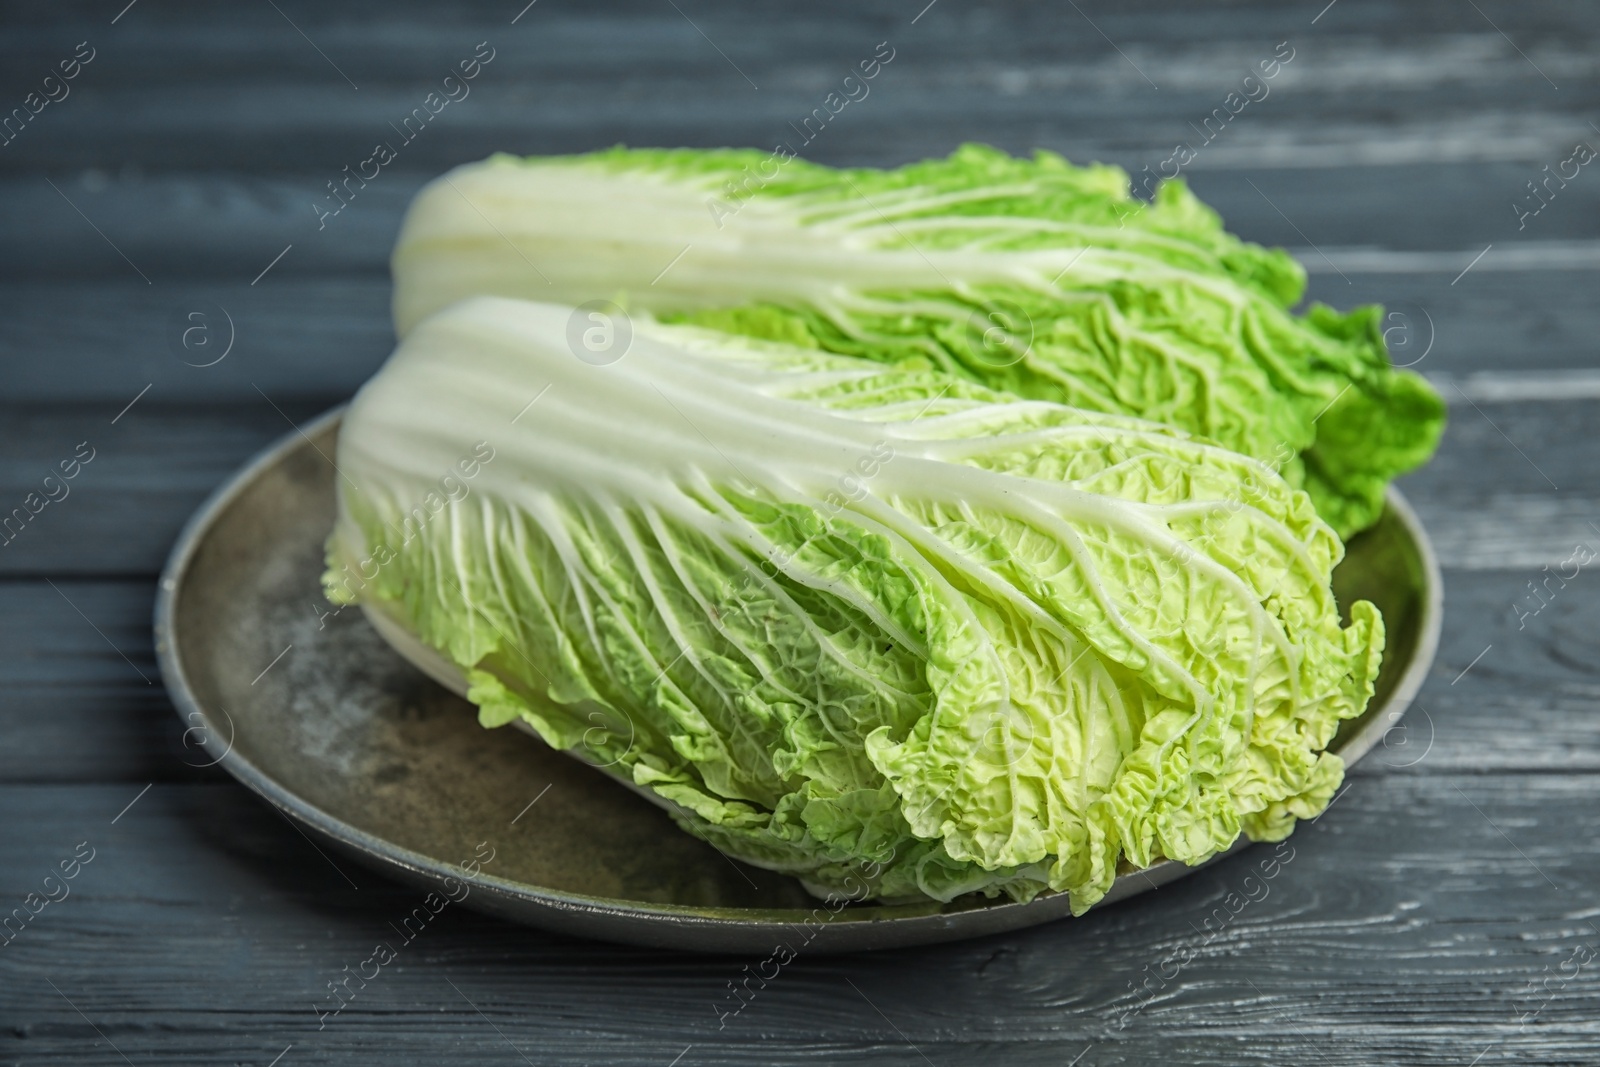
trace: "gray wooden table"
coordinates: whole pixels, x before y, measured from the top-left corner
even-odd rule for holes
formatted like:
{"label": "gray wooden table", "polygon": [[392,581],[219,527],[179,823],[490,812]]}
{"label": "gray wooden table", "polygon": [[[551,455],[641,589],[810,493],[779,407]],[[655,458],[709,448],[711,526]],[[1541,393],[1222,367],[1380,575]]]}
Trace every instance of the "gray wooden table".
{"label": "gray wooden table", "polygon": [[[0,7],[0,336],[0,512],[24,505],[61,463],[92,456],[0,552],[0,916],[26,904],[64,860],[77,876],[0,944],[0,1061],[18,1064],[742,1064],[749,1063],[1406,1064],[1600,1064],[1600,825],[1600,573],[1531,591],[1576,550],[1600,551],[1599,171],[1586,167],[1536,200],[1528,188],[1600,138],[1600,5],[1497,0],[1140,2],[978,6],[966,0],[736,5],[664,0],[601,8],[568,0],[314,4],[99,0]],[[1278,79],[1184,168],[1193,185],[1245,237],[1292,248],[1312,274],[1312,295],[1340,306],[1380,299],[1395,308],[1390,343],[1445,390],[1453,418],[1438,459],[1403,484],[1435,536],[1446,571],[1447,620],[1439,663],[1410,718],[1357,771],[1329,814],[1298,832],[1269,892],[1220,925],[1205,923],[1272,852],[1259,847],[1134,901],[1024,933],[937,948],[795,962],[721,1029],[717,1013],[748,960],[633,950],[553,936],[452,909],[338,1017],[319,1029],[314,1007],[343,966],[362,959],[413,895],[369,872],[354,890],[285,821],[218,771],[199,769],[156,675],[148,623],[157,571],[185,516],[239,463],[298,421],[349,396],[390,349],[385,261],[404,204],[428,176],[491,151],[565,152],[611,145],[768,145],[886,40],[895,60],[807,149],[824,163],[898,164],[974,140],[1156,169],[1281,41],[1294,51]],[[315,203],[482,41],[494,52],[481,76],[340,213],[319,223]]]}

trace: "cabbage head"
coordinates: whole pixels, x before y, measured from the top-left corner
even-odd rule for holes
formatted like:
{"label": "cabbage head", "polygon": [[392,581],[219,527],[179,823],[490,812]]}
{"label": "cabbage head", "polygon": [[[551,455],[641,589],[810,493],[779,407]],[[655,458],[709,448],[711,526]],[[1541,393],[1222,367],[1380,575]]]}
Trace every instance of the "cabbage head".
{"label": "cabbage head", "polygon": [[447,173],[418,193],[393,254],[395,322],[401,337],[426,315],[468,295],[492,294],[569,303],[612,299],[633,312],[890,363],[915,357],[954,375],[1020,396],[1169,423],[1271,464],[1294,486],[1306,489],[1322,517],[1345,537],[1377,521],[1388,481],[1426,461],[1443,431],[1445,405],[1423,378],[1389,363],[1382,309],[1371,305],[1342,314],[1319,304],[1295,315],[1305,289],[1305,272],[1287,253],[1239,241],[1181,180],[1162,183],[1149,203],[1131,197],[1126,173],[1109,166],[1075,167],[1050,152],[1019,160],[992,148],[968,144],[949,157],[889,170],[835,169],[755,150],[613,150],[571,157],[497,157]]}
{"label": "cabbage head", "polygon": [[351,405],[338,439],[339,516],[328,546],[328,594],[366,608],[463,678],[487,728],[518,721],[668,807],[681,826],[737,859],[798,877],[813,892],[897,900],[1067,892],[1079,913],[1106,894],[1121,864],[1201,863],[1240,837],[1274,841],[1327,806],[1343,766],[1325,746],[1369,701],[1383,646],[1383,620],[1369,602],[1352,603],[1343,622],[1329,584],[1344,547],[1307,498],[1264,464],[1165,425],[997,392],[916,357],[890,365],[698,327],[641,322],[621,358],[606,365],[574,356],[572,308],[479,296],[418,323]]}

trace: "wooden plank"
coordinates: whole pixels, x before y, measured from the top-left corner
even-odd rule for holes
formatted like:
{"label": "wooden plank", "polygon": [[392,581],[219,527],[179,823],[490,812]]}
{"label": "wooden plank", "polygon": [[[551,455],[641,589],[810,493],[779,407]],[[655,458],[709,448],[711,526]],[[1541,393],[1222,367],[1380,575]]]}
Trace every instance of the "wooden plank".
{"label": "wooden plank", "polygon": [[[40,176],[0,178],[0,196],[12,205],[11,224],[0,234],[0,282],[102,277],[143,284],[147,278],[154,292],[178,284],[282,285],[288,279],[333,275],[382,276],[406,204],[422,184],[452,164],[483,158],[498,149],[529,152],[549,151],[541,145],[515,145],[493,138],[451,152],[448,159],[424,170],[389,169],[363,187],[339,215],[319,222],[327,185],[344,164],[360,157],[345,155],[324,170],[287,176],[183,173],[109,176],[100,169],[61,176],[54,189]],[[1539,170],[1524,163],[1352,166],[1337,169],[1254,168],[1249,173],[1217,170],[1192,175],[1191,185],[1241,237],[1303,250],[1303,259],[1317,271],[1348,272],[1331,257],[1345,247],[1449,252],[1450,258],[1430,267],[1449,281],[1488,245],[1538,249],[1548,242],[1600,241],[1600,182],[1575,181],[1521,230],[1512,205]],[[874,157],[855,154],[825,159],[827,163],[894,165],[931,155],[946,155],[958,141],[947,139],[913,151],[892,147]],[[1162,161],[1150,141],[1145,151],[1108,160],[1134,168]],[[618,142],[618,136],[597,138],[575,148],[596,149]],[[1477,273],[1464,293],[1494,291]],[[264,277],[261,274],[288,245],[294,246]],[[1045,141],[1003,146],[1025,152]]]}
{"label": "wooden plank", "polygon": [[[1525,183],[1543,175],[1539,168],[1515,162],[1434,166],[1348,167],[1335,170],[1219,171],[1196,174],[1189,184],[1242,236],[1262,244],[1290,246],[1369,246],[1387,249],[1421,249],[1463,252],[1450,275],[1467,268],[1474,256],[1492,242],[1504,249],[1519,243],[1548,240],[1593,240],[1597,234],[1592,214],[1600,199],[1600,181],[1583,186],[1574,182],[1521,228],[1513,203],[1520,199],[1531,205]],[[1492,291],[1491,285],[1473,276],[1470,292]],[[1325,270],[1318,254],[1304,256],[1306,262]]]}
{"label": "wooden plank", "polygon": [[[73,481],[70,496],[48,506],[0,555],[8,574],[34,577],[5,587],[17,610],[0,622],[0,715],[10,742],[0,753],[0,781],[186,778],[179,724],[162,694],[144,682],[155,677],[148,629],[154,577],[181,524],[206,493],[249,455],[312,413],[292,406],[281,414],[260,398],[254,408],[172,409],[142,401],[112,427],[108,412],[72,407],[17,413],[4,421],[0,492],[18,504],[52,466],[87,438],[98,452]],[[1596,693],[1587,672],[1570,667],[1589,660],[1586,642],[1595,625],[1587,569],[1568,585],[1555,577],[1535,595],[1527,583],[1544,583],[1579,543],[1600,548],[1600,475],[1589,460],[1587,441],[1599,401],[1492,403],[1487,411],[1457,405],[1444,447],[1434,463],[1405,481],[1449,568],[1446,643],[1435,679],[1423,696],[1426,719],[1373,758],[1400,767],[1414,759],[1424,725],[1441,735],[1431,756],[1447,767],[1593,768],[1600,747],[1585,709]],[[1495,646],[1459,685],[1448,682],[1490,644]],[[1507,738],[1506,722],[1527,724]],[[1549,491],[1541,471],[1563,488]]]}
{"label": "wooden plank", "polygon": [[[1600,501],[1581,494],[1554,495],[1503,493],[1488,495],[1425,500],[1420,510],[1439,556],[1453,568],[1479,570],[1510,569],[1543,580],[1542,568],[1558,569],[1581,544],[1600,550]],[[1425,479],[1420,474],[1403,480],[1408,489]],[[1530,468],[1516,475],[1524,479],[1537,475]]]}
{"label": "wooden plank", "polygon": [[[1600,718],[1591,713],[1600,688],[1592,661],[1593,634],[1600,625],[1600,600],[1588,586],[1598,580],[1593,563],[1566,586],[1553,579],[1538,600],[1527,584],[1545,578],[1539,570],[1446,571],[1446,617],[1440,656],[1412,714],[1359,769],[1361,774],[1465,772],[1600,771]],[[12,610],[0,617],[0,736],[0,782],[172,781],[219,776],[198,766],[210,762],[200,751],[184,749],[181,724],[160,685],[150,631],[153,580],[111,580],[8,581],[1,588]],[[320,601],[318,589],[306,589],[307,612]],[[1590,541],[1600,552],[1600,535]]]}
{"label": "wooden plank", "polygon": [[80,454],[91,457],[65,485],[66,496],[48,503],[0,551],[0,573],[47,575],[122,574],[155,575],[185,521],[211,491],[250,456],[317,412],[288,398],[277,406],[258,394],[254,405],[240,408],[164,410],[147,396],[118,418],[118,409],[135,397],[137,386],[119,403],[101,408],[43,408],[11,413],[0,428],[0,479],[8,516],[18,507],[36,506],[48,490],[43,479]]}
{"label": "wooden plank", "polygon": [[[479,40],[493,40],[497,54],[466,106],[410,148],[411,166],[434,170],[493,145],[527,151],[570,151],[620,140],[649,143],[765,142],[818,104],[830,85],[881,38],[897,42],[893,82],[819,148],[825,153],[896,160],[945,150],[946,130],[965,127],[1012,148],[1069,146],[1085,158],[1113,158],[1189,137],[1186,123],[1209,113],[1249,67],[1285,38],[1298,50],[1274,97],[1232,138],[1207,149],[1200,167],[1253,165],[1271,157],[1299,166],[1406,159],[1418,164],[1490,158],[1540,162],[1584,132],[1584,96],[1593,96],[1595,19],[1580,7],[1496,13],[1496,23],[1521,40],[1522,54],[1485,19],[1468,22],[1446,5],[1409,5],[1404,15],[1348,1],[1314,26],[1304,12],[1264,3],[1231,5],[1197,16],[1175,5],[1084,5],[1084,15],[1006,5],[977,12],[940,8],[911,24],[912,12],[786,6],[752,14],[724,5],[697,5],[694,24],[661,5],[636,7],[627,18],[554,6],[533,10],[514,27],[502,14],[450,8],[386,12],[383,26],[305,8],[288,12],[317,44],[315,50],[279,15],[264,7],[212,25],[199,10],[141,11],[104,36],[74,95],[45,111],[0,161],[0,170],[210,167],[221,157],[244,169],[283,170],[283,139],[292,139],[297,159],[338,167],[421,100],[431,70],[441,75]],[[52,19],[35,15],[0,48],[0,69],[15,70],[8,98],[32,89],[29,72],[46,70],[71,43]],[[1555,93],[1539,70],[1564,87]]]}
{"label": "wooden plank", "polygon": [[[42,479],[86,443],[95,456],[70,484],[67,498],[48,505],[0,551],[0,575],[154,575],[184,522],[209,492],[252,455],[325,407],[288,393],[245,393],[246,402],[224,406],[167,406],[154,388],[113,425],[112,420],[144,385],[135,378],[120,396],[93,407],[55,405],[12,411],[0,423],[0,499],[8,513],[42,488]],[[1441,449],[1430,465],[1401,481],[1435,536],[1445,566],[1466,568],[1537,567],[1567,558],[1575,543],[1595,535],[1600,521],[1600,471],[1592,461],[1589,432],[1600,413],[1600,398],[1559,402],[1526,401],[1454,405]],[[353,378],[367,369],[352,357]],[[243,361],[245,384],[257,380]],[[375,362],[379,354],[369,349],[364,358]]]}
{"label": "wooden plank", "polygon": [[150,620],[155,581],[93,582],[58,580],[6,584],[5,597],[12,610],[0,616],[0,675],[8,679],[0,704],[0,720],[7,740],[0,752],[0,782],[218,778],[223,772],[204,769],[213,760],[194,746],[184,746],[184,729],[165,691],[155,661]]}
{"label": "wooden plank", "polygon": [[[305,408],[326,407],[349,397],[376,370],[395,345],[389,315],[390,283],[380,276],[269,280],[252,289],[245,280],[148,287],[129,271],[131,280],[28,282],[0,286],[0,305],[12,309],[0,334],[0,393],[11,404],[102,401],[108,420],[147,383],[154,387],[141,403],[265,406],[260,394]],[[43,350],[52,353],[49,361],[29,357]]]}
{"label": "wooden plank", "polygon": [[[1139,69],[1162,72],[1158,94],[1126,60],[1103,48],[1074,62],[1067,47],[1045,59],[946,54],[894,29],[841,26],[822,52],[762,60],[754,47],[733,52],[762,89],[757,94],[671,11],[646,25],[672,49],[631,65],[575,66],[582,46],[560,55],[561,34],[529,52],[492,28],[448,34],[392,81],[349,68],[363,88],[358,97],[303,42],[290,55],[242,56],[245,68],[276,60],[286,69],[220,78],[198,97],[195,82],[141,78],[110,49],[81,76],[81,89],[39,115],[0,159],[0,172],[205,168],[223,151],[235,168],[280,173],[291,169],[280,146],[294,140],[293,169],[354,167],[381,140],[401,150],[403,168],[438,170],[493,150],[547,153],[582,151],[617,142],[708,147],[731,143],[763,145],[796,137],[792,130],[878,42],[892,36],[896,58],[861,102],[808,147],[807,155],[826,162],[893,163],[949,151],[953,117],[985,140],[1019,152],[1043,146],[1079,158],[1156,166],[1181,141],[1200,149],[1193,171],[1410,164],[1515,163],[1530,171],[1563,158],[1590,132],[1583,119],[1596,87],[1582,43],[1572,44],[1566,58],[1546,59],[1568,90],[1564,96],[1529,97],[1548,88],[1494,32],[1448,39],[1426,38],[1375,56],[1367,49],[1330,49],[1291,32],[1295,63],[1215,140],[1194,132],[1254,65],[1273,56],[1278,38],[1261,35],[1247,43],[1131,47]],[[394,130],[481,37],[503,49],[457,104],[448,105],[416,140],[397,140]],[[41,51],[18,64],[46,70],[55,57]],[[1398,97],[1405,102],[1404,118],[1382,113]],[[174,61],[176,51],[148,56],[144,65]],[[1507,96],[1526,99],[1528,107],[1506,108]]]}
{"label": "wooden plank", "polygon": [[1454,387],[1444,393],[1457,402],[1449,408],[1449,422],[1439,451],[1428,465],[1399,481],[1432,532],[1445,567],[1533,566],[1566,558],[1577,541],[1598,537],[1590,522],[1600,524],[1600,477],[1585,456],[1592,401],[1519,401],[1495,404],[1467,402]]}
{"label": "wooden plank", "polygon": [[0,788],[13,828],[0,842],[0,902],[18,904],[79,841],[96,850],[64,899],[49,905],[1,951],[0,1051],[31,1063],[266,1063],[293,1044],[287,1063],[344,1063],[377,1046],[394,1062],[438,1063],[467,1050],[473,1063],[686,1063],[965,1062],[978,1058],[1028,1064],[1194,1063],[1464,1064],[1483,1052],[1538,1063],[1582,1063],[1600,1035],[1594,1012],[1595,968],[1561,964],[1600,951],[1588,890],[1600,872],[1593,810],[1600,778],[1591,775],[1393,776],[1358,781],[1318,823],[1303,828],[1277,853],[1265,845],[1097,915],[979,941],[851,958],[796,958],[734,1016],[727,986],[762,961],[629,950],[516,928],[460,909],[448,909],[320,1030],[313,1006],[327,997],[326,982],[359,965],[420,896],[338,858],[360,889],[354,889],[291,828],[236,785],[156,786],[113,824],[140,786]]}
{"label": "wooden plank", "polygon": [[[128,278],[0,282],[0,305],[10,309],[0,330],[0,393],[10,405],[101,401],[111,417],[148,383],[155,385],[142,403],[260,403],[258,388],[279,403],[328,406],[351,395],[379,366],[393,346],[388,278],[373,273],[328,278],[274,277],[253,288],[246,279],[146,285],[123,266]],[[1462,375],[1483,371],[1567,370],[1600,366],[1600,307],[1592,298],[1597,274],[1589,269],[1495,271],[1493,259],[1479,265],[1485,285],[1449,284],[1470,256],[1428,272],[1320,272],[1312,275],[1309,297],[1343,308],[1381,302],[1391,309],[1386,325],[1395,359],[1425,373]]]}

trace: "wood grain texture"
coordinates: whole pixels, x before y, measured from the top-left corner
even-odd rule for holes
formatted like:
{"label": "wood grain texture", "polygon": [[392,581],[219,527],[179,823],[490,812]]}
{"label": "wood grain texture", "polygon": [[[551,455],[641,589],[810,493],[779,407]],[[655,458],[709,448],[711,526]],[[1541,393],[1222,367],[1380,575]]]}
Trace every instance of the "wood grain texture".
{"label": "wood grain texture", "polygon": [[[0,395],[10,407],[95,401],[104,404],[107,422],[147,383],[154,386],[141,405],[260,404],[258,389],[276,401],[309,409],[342,401],[375,371],[393,347],[388,278],[376,272],[321,277],[275,276],[289,264],[287,256],[261,284],[214,279],[144,285],[124,264],[124,278],[0,282],[0,307],[6,308],[0,333]],[[1398,359],[1422,373],[1464,375],[1486,371],[1575,370],[1594,366],[1600,333],[1600,305],[1593,298],[1600,273],[1591,268],[1496,270],[1497,260],[1488,257],[1455,287],[1450,284],[1475,251],[1419,271],[1323,270],[1311,275],[1308,298],[1343,308],[1378,302],[1390,308],[1384,324]],[[1303,259],[1314,268],[1320,261],[1309,249]],[[1600,241],[1591,246],[1600,268]]]}
{"label": "wood grain texture", "polygon": [[[1553,600],[1542,610],[1526,583],[1543,577],[1537,569],[1494,571],[1451,570],[1445,573],[1448,610],[1438,661],[1411,714],[1356,773],[1600,771],[1600,716],[1591,711],[1600,694],[1600,660],[1595,657],[1600,608],[1589,569],[1564,589],[1552,582]],[[0,667],[0,783],[219,780],[221,772],[201,770],[210,757],[183,745],[183,728],[159,684],[150,629],[153,580],[105,580],[10,581],[1,586],[13,613],[0,617],[0,640],[8,651]],[[318,611],[316,590],[307,589],[306,612]]]}
{"label": "wood grain texture", "polygon": [[[0,162],[3,171],[80,168],[211,169],[221,160],[250,172],[286,170],[283,138],[293,138],[295,160],[337,170],[419,102],[426,89],[479,40],[491,41],[497,56],[468,98],[407,150],[407,168],[433,172],[491,146],[529,152],[573,151],[620,140],[652,144],[766,143],[819,103],[829,87],[880,40],[894,41],[896,61],[867,101],[814,147],[828,161],[893,161],[946,150],[953,120],[1008,149],[1070,148],[1077,157],[1153,164],[1235,85],[1245,69],[1285,39],[1296,49],[1294,64],[1250,120],[1206,150],[1196,168],[1502,160],[1540,163],[1584,132],[1583,93],[1596,84],[1594,14],[1572,4],[1553,11],[1495,10],[1510,43],[1484,18],[1451,3],[1408,4],[1406,13],[1347,0],[1315,24],[1301,6],[1263,3],[1209,5],[1203,14],[1172,3],[1098,10],[1093,25],[1075,12],[1018,4],[945,7],[911,25],[916,6],[772,5],[760,13],[701,3],[677,12],[659,3],[597,9],[545,0],[512,26],[518,4],[323,11],[306,4],[242,9],[226,27],[196,26],[195,8],[149,9],[93,34],[100,52],[72,96],[47,110]],[[11,96],[23,94],[46,59],[88,33],[42,23],[11,37],[0,51]],[[289,25],[288,16],[317,44],[321,56]]]}
{"label": "wood grain texture", "polygon": [[[246,401],[224,405],[164,403],[154,390],[112,425],[123,397],[92,406],[51,404],[5,411],[0,427],[0,515],[21,506],[46,475],[87,441],[95,456],[71,483],[68,497],[44,507],[0,552],[0,576],[79,575],[155,575],[190,513],[245,460],[324,409],[323,401],[309,402],[286,389],[277,396],[255,389],[250,375]],[[1591,428],[1600,418],[1600,399],[1476,404],[1457,397],[1439,454],[1428,466],[1399,482],[1433,532],[1443,565],[1467,569],[1538,568],[1567,558],[1577,542],[1600,538],[1600,469],[1594,464]],[[362,364],[355,358],[336,374],[352,373]]]}
{"label": "wood grain texture", "polygon": [[[286,280],[326,275],[382,277],[404,209],[420,186],[451,164],[480,160],[507,146],[488,136],[437,168],[414,170],[395,165],[361,188],[339,215],[318,222],[328,208],[326,183],[372,153],[366,138],[324,169],[287,175],[189,172],[110,175],[97,169],[45,176],[0,178],[0,193],[15,213],[0,237],[0,282],[93,277],[148,284],[152,297],[171,296],[170,287],[231,282],[245,290],[290,244],[294,248],[256,285],[279,285]],[[1451,280],[1490,242],[1501,249],[1490,267],[1515,247],[1533,250],[1600,239],[1600,181],[1575,181],[1521,229],[1513,202],[1529,203],[1526,183],[1544,172],[1527,162],[1348,166],[1336,170],[1281,167],[1195,173],[1189,184],[1241,237],[1264,244],[1294,247],[1312,271],[1352,273],[1339,265],[1343,248],[1446,252],[1431,269]],[[888,165],[950,153],[958,142],[948,140],[922,151],[848,155],[823,162],[855,165]],[[1145,159],[1110,159],[1125,166],[1157,165],[1173,150],[1164,137]],[[1467,292],[1493,292],[1492,271],[1470,275]],[[1056,145],[1079,163],[1104,157]],[[1571,144],[1548,155],[1552,167],[1570,154]],[[619,138],[592,139],[586,147],[607,147]],[[1020,154],[1044,144],[1003,145]],[[1587,127],[1577,124],[1568,140],[1580,139]]]}
{"label": "wood grain texture", "polygon": [[1591,903],[1600,830],[1568,818],[1600,797],[1596,775],[1440,775],[1359,779],[1320,821],[1299,831],[1261,878],[1275,850],[1262,846],[1132,902],[1016,935],[846,959],[796,959],[731,1018],[727,987],[753,959],[692,957],[578,942],[449,909],[320,1031],[313,1006],[327,998],[326,982],[362,961],[418,895],[338,858],[357,890],[266,806],[230,786],[156,786],[111,826],[139,786],[0,788],[0,810],[35,812],[6,839],[0,903],[18,902],[83,840],[96,850],[66,899],[47,906],[0,953],[0,1053],[30,1063],[119,1063],[110,1042],[133,1062],[266,1062],[292,1042],[295,1063],[345,1063],[366,1050],[430,1063],[464,1052],[472,1063],[667,1063],[692,1044],[681,1063],[988,1062],[1063,1064],[1088,1047],[1083,1063],[1281,1064],[1315,1047],[1318,1063],[1461,1064],[1460,1049],[1499,1046],[1499,1062],[1578,1063],[1600,1038],[1593,969],[1540,988],[1576,950],[1600,951]]}
{"label": "wood grain texture", "polygon": [[[1600,418],[1600,401],[1458,406],[1438,458],[1404,485],[1436,539],[1447,573],[1448,620],[1436,678],[1421,697],[1422,714],[1373,758],[1390,767],[1410,767],[1422,749],[1451,769],[1597,769],[1597,720],[1582,711],[1600,692],[1590,664],[1600,617],[1588,570],[1568,584],[1549,576],[1580,544],[1600,549],[1600,476],[1591,462],[1586,428]],[[280,413],[263,399],[252,409],[135,408],[100,442],[101,451],[74,482],[74,494],[47,509],[4,550],[10,575],[31,576],[3,586],[18,612],[0,618],[0,642],[12,655],[0,668],[0,715],[11,743],[0,754],[0,781],[190,778],[179,724],[158,688],[148,630],[154,575],[184,519],[210,489],[258,448],[290,431],[286,416],[302,421],[299,410]],[[8,467],[0,488],[19,500],[32,479],[93,420],[85,409],[68,407],[10,419],[7,455],[24,457]],[[1495,646],[1458,685],[1447,684],[1488,645]],[[1550,491],[1539,471],[1559,481],[1563,491]],[[307,590],[307,612],[313,612],[317,593]]]}

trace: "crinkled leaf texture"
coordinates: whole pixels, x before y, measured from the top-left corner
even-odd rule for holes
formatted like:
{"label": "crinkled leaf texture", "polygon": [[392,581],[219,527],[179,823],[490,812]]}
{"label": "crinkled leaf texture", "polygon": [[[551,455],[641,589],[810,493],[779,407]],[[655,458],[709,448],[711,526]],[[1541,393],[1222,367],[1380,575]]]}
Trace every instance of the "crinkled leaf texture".
{"label": "crinkled leaf texture", "polygon": [[798,876],[813,892],[898,899],[1068,891],[1078,912],[1107,893],[1120,863],[1203,862],[1239,837],[1274,840],[1327,805],[1343,768],[1326,748],[1340,722],[1364,710],[1382,654],[1383,621],[1370,603],[1354,603],[1343,626],[1329,584],[1343,547],[1307,499],[1263,464],[1157,424],[1008,396],[915,363],[894,367],[692,327],[647,325],[615,365],[590,366],[566,348],[570,308],[476,297],[420,323],[352,404],[339,438],[340,517],[329,543],[328,593],[382,612],[461,669],[486,726],[524,719],[550,744],[586,758],[671,806],[681,826],[738,859]]}
{"label": "crinkled leaf texture", "polygon": [[1163,183],[1149,205],[1130,196],[1126,173],[1109,166],[1074,167],[1050,152],[1019,160],[991,148],[968,144],[950,157],[889,170],[839,170],[750,150],[614,150],[581,156],[522,159],[504,155],[455,170],[417,195],[393,255],[396,327],[402,336],[422,317],[465,296],[484,293],[577,303],[608,298],[661,317],[893,363],[915,356],[953,374],[1029,398],[1167,422],[1269,463],[1310,494],[1320,514],[1344,537],[1377,520],[1389,480],[1427,461],[1443,429],[1445,405],[1420,376],[1390,366],[1384,332],[1404,329],[1371,306],[1341,314],[1318,304],[1302,317],[1289,312],[1304,296],[1305,273],[1287,253],[1241,242],[1179,181]]}

